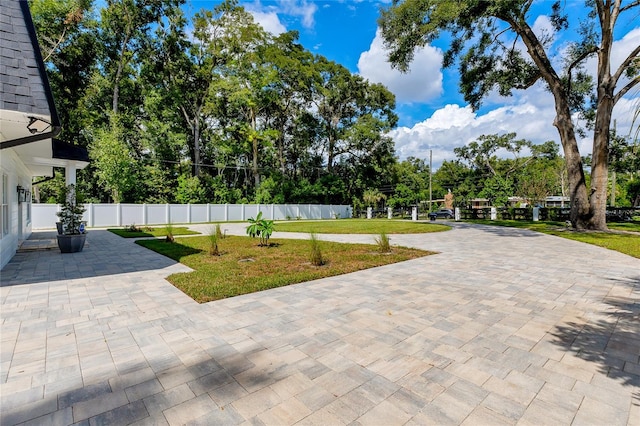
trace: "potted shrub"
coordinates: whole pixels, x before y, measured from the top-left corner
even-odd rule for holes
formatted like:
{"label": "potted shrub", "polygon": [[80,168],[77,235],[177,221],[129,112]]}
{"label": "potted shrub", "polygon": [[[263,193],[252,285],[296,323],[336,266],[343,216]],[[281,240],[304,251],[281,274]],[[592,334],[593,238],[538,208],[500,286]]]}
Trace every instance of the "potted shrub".
{"label": "potted shrub", "polygon": [[85,226],[82,220],[82,216],[85,210],[83,206],[77,204],[74,185],[69,185],[65,191],[65,199],[62,205],[61,211],[56,214],[61,219],[57,225],[58,229],[57,242],[62,253],[70,253],[82,251],[86,238]]}

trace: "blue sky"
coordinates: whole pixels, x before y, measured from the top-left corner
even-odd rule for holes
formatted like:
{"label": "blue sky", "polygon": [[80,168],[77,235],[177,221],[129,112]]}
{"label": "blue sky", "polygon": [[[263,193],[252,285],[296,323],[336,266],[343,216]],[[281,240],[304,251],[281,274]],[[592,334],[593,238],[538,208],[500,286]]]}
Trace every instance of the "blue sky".
{"label": "blue sky", "polygon": [[[553,100],[542,84],[538,84],[526,91],[516,92],[509,98],[500,97],[497,93],[488,97],[479,111],[473,112],[458,91],[458,75],[454,69],[443,70],[441,66],[442,49],[446,48],[446,40],[439,40],[417,52],[410,72],[404,75],[390,68],[377,29],[377,20],[380,8],[388,5],[389,1],[357,0],[255,0],[241,3],[266,30],[275,34],[289,30],[299,30],[301,44],[311,51],[322,55],[375,82],[383,83],[396,95],[397,103],[396,113],[400,116],[398,127],[390,133],[396,143],[396,153],[401,160],[411,156],[427,159],[432,150],[435,168],[443,161],[454,159],[453,149],[473,141],[482,134],[516,132],[519,138],[527,138],[536,143],[552,140],[559,142],[557,131],[552,125],[554,115]],[[613,57],[614,65],[619,64],[634,47],[640,45],[640,24],[630,19],[618,24]],[[634,109],[640,104],[640,91],[636,89],[627,98],[620,101],[614,112],[619,133],[629,132]],[[539,0],[531,24],[538,35],[542,32],[553,33],[547,15],[550,1]],[[565,0],[572,21],[584,18],[586,13],[583,0]],[[553,47],[558,54],[556,60],[561,60],[561,52],[572,35],[568,34],[554,34]],[[192,0],[188,7],[198,10],[212,8],[218,1]],[[580,153],[585,155],[591,152],[592,137],[588,134],[580,143]],[[586,67],[595,69],[595,61]]]}

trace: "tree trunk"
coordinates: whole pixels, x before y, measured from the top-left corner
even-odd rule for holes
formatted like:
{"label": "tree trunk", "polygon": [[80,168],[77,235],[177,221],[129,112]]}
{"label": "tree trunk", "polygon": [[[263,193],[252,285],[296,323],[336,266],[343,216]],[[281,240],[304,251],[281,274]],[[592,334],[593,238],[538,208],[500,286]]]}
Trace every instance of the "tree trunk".
{"label": "tree trunk", "polygon": [[613,97],[605,95],[603,99],[599,96],[596,118],[592,155],[591,186],[589,201],[592,215],[587,225],[588,229],[598,230],[603,231],[607,231],[606,216],[607,188],[608,178],[609,131],[613,105],[611,101]]}
{"label": "tree trunk", "polygon": [[590,229],[607,231],[606,214],[610,128],[612,113],[614,105],[614,91],[615,83],[612,78],[610,65],[613,36],[612,32],[617,9],[612,16],[610,6],[603,5],[598,10],[602,34],[601,44],[598,50],[597,91],[597,97],[592,159],[590,202],[592,216],[587,226]]}
{"label": "tree trunk", "polygon": [[556,117],[554,121],[554,126],[558,129],[565,157],[569,190],[569,195],[571,200],[570,213],[570,220],[574,228],[579,229],[584,229],[588,227],[588,223],[591,215],[587,193],[585,177],[581,157],[579,152],[574,129],[568,104],[561,96],[556,96]]}

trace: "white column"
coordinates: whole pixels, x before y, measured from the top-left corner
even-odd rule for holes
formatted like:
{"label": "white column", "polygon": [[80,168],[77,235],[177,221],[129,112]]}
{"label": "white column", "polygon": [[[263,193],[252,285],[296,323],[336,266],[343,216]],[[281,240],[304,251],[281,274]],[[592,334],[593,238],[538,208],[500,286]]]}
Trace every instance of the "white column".
{"label": "white column", "polygon": [[68,188],[69,185],[74,185],[74,189],[73,193],[67,193],[67,201],[75,200],[75,195],[76,173],[76,167],[75,162],[70,162],[65,168],[65,184]]}
{"label": "white column", "polygon": [[75,162],[73,162],[69,164],[68,163],[65,169],[65,182],[66,186],[73,185],[77,184],[76,183],[76,166]]}
{"label": "white column", "polygon": [[392,219],[393,215],[393,209],[391,207],[387,207],[388,219]]}
{"label": "white column", "polygon": [[539,207],[534,207],[533,210],[533,221],[539,221]]}
{"label": "white column", "polygon": [[367,219],[372,219],[372,207],[367,207],[367,211],[366,216]]}
{"label": "white column", "polygon": [[497,218],[497,209],[495,207],[491,207],[490,212],[490,216],[491,220],[496,220]]}
{"label": "white column", "polygon": [[417,221],[418,219],[418,208],[417,206],[413,206],[412,209],[412,221]]}

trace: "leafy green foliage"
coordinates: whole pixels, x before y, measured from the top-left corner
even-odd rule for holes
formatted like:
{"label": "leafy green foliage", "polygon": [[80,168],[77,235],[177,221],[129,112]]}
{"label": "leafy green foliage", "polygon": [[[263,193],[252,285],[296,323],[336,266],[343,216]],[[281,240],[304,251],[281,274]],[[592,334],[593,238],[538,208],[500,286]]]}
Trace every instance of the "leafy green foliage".
{"label": "leafy green foliage", "polygon": [[89,148],[89,154],[96,169],[99,184],[107,190],[116,204],[125,201],[127,194],[137,185],[137,164],[128,145],[124,139],[124,132],[119,116],[112,115],[110,124],[108,128],[99,130]]}
{"label": "leafy green foliage", "polygon": [[262,217],[262,212],[259,212],[255,219],[251,218],[248,219],[249,225],[246,229],[246,233],[253,238],[260,237],[260,245],[269,247],[269,240],[274,230],[274,225],[273,220],[267,220]]}

